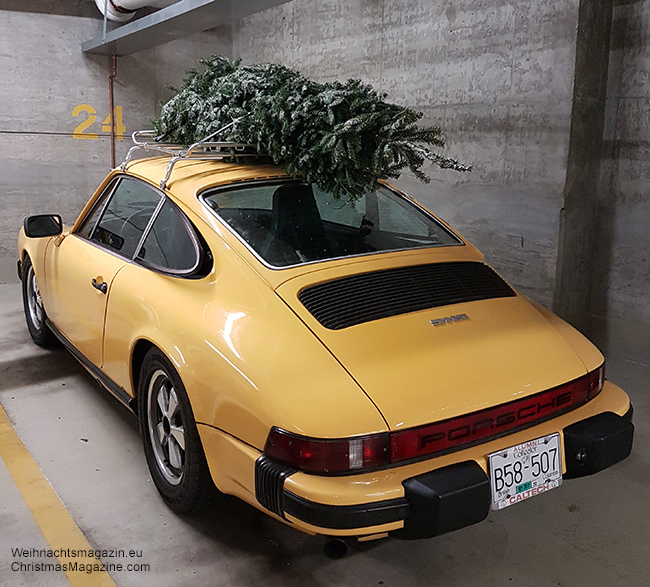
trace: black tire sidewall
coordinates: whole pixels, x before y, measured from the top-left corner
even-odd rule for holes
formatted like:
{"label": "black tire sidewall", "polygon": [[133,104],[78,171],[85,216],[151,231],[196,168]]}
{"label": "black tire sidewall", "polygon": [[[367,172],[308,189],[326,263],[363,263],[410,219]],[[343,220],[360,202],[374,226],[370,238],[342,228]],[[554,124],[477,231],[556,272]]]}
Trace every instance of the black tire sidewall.
{"label": "black tire sidewall", "polygon": [[[160,494],[173,510],[183,513],[198,509],[208,497],[212,484],[207,464],[191,407],[185,388],[178,374],[166,356],[156,348],[152,348],[144,358],[138,384],[138,409],[140,428],[146,460],[154,483]],[[148,421],[148,387],[151,378],[157,370],[163,370],[172,382],[178,399],[185,430],[185,459],[183,475],[177,486],[170,483],[160,470],[153,450]]]}
{"label": "black tire sidewall", "polygon": [[44,307],[42,321],[40,327],[35,324],[32,319],[29,307],[29,278],[30,268],[33,272],[33,266],[30,258],[26,255],[23,261],[22,272],[22,289],[23,305],[26,322],[30,335],[35,343],[40,346],[45,347],[53,346],[56,342],[56,338],[46,324],[46,313]]}

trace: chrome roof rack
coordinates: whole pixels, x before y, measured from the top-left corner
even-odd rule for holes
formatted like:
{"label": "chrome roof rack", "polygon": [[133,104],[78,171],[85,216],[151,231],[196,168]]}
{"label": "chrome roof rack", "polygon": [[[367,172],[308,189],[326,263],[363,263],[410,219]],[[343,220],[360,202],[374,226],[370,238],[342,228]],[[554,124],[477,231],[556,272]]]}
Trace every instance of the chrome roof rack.
{"label": "chrome roof rack", "polygon": [[124,172],[135,151],[142,150],[170,156],[171,158],[167,167],[166,173],[160,183],[160,188],[165,189],[175,164],[179,161],[187,159],[198,160],[219,160],[244,157],[261,157],[254,145],[227,141],[219,142],[212,141],[213,138],[239,121],[237,119],[216,131],[204,139],[187,147],[178,144],[161,142],[153,130],[145,130],[135,131],[132,135],[133,144],[120,167]]}

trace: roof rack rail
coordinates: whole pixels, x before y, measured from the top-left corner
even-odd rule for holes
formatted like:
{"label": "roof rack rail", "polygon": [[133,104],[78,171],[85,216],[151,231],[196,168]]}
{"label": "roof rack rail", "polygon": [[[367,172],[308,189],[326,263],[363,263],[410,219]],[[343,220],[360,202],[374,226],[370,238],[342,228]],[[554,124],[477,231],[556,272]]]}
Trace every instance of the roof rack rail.
{"label": "roof rack rail", "polygon": [[193,144],[188,147],[178,144],[161,142],[156,135],[154,130],[142,130],[133,132],[132,139],[134,144],[129,150],[125,159],[120,166],[121,171],[125,171],[127,166],[131,161],[134,153],[139,150],[149,151],[160,154],[171,156],[165,175],[160,183],[160,188],[165,189],[175,164],[179,161],[186,159],[199,160],[221,160],[230,158],[251,157],[261,157],[254,145],[225,141],[218,142],[210,140],[240,120],[237,119],[216,131],[204,139]]}

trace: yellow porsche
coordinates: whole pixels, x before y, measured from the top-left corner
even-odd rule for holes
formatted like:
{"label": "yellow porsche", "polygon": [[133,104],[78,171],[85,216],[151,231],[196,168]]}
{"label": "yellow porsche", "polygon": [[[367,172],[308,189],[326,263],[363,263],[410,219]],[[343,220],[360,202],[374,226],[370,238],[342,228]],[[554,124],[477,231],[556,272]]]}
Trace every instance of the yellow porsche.
{"label": "yellow porsche", "polygon": [[37,345],[64,344],[86,369],[139,418],[146,460],[157,489],[172,509],[183,512],[197,508],[217,488],[308,534],[373,538],[393,533],[409,538],[431,537],[482,521],[490,513],[560,486],[564,479],[593,474],[629,456],[633,440],[632,408],[626,393],[605,379],[604,357],[586,338],[556,316],[516,292],[486,263],[477,249],[414,200],[387,184],[348,202],[272,166],[243,162],[236,147],[208,144],[195,151],[160,148],[166,154],[128,161],[109,173],[71,227],[63,226],[59,215],[26,217],[17,245],[27,327]]}

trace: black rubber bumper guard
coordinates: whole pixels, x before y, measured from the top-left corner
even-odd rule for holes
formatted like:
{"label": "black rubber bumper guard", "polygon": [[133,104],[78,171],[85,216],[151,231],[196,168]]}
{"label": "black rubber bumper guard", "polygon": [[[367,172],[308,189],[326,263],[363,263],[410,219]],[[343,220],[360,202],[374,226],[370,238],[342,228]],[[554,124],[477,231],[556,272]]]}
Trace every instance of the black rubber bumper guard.
{"label": "black rubber bumper guard", "polygon": [[[397,537],[407,539],[430,538],[480,522],[486,518],[490,510],[491,496],[489,477],[475,461],[465,461],[422,474],[404,481],[404,498],[355,505],[339,506],[316,503],[296,495],[284,488],[284,480],[296,471],[262,456],[256,461],[256,497],[263,506],[286,520],[285,513],[317,527],[335,529],[366,528],[403,520],[404,528],[392,533]],[[567,469],[564,478],[574,478],[596,473],[626,458],[631,453],[634,431],[632,420],[633,410],[631,406],[629,411],[622,417],[610,412],[602,413],[564,428],[564,446]]]}
{"label": "black rubber bumper guard", "polygon": [[630,453],[633,445],[634,427],[632,422],[633,410],[631,405],[629,411],[622,417],[610,412],[602,413],[574,424],[564,429],[564,446],[567,468],[564,478],[574,478],[594,474],[626,458]]}

